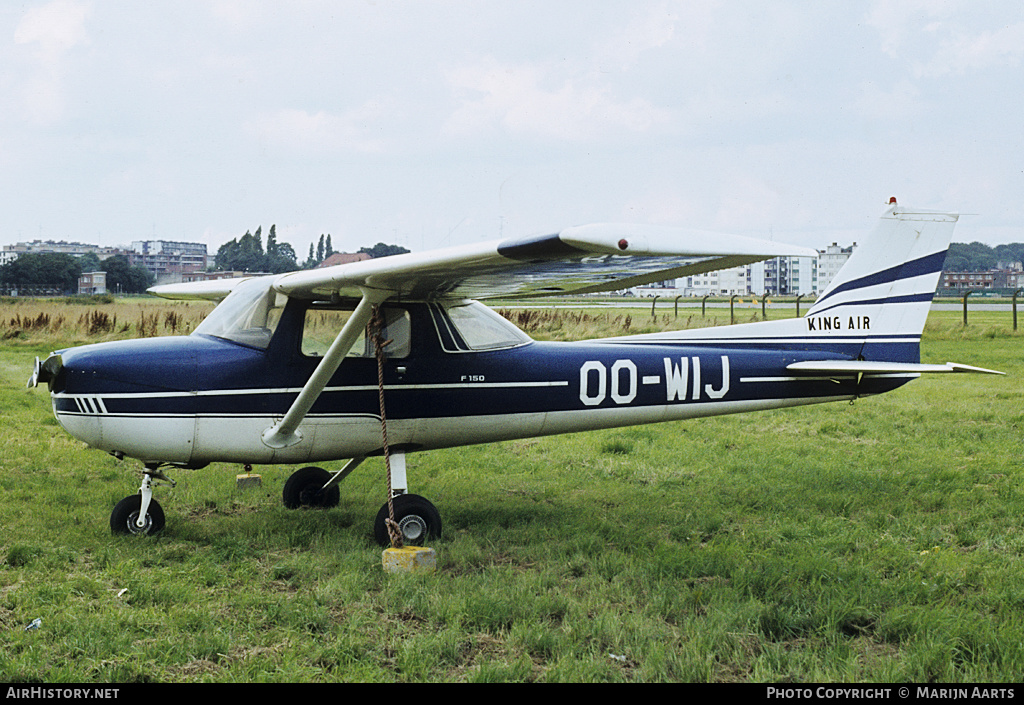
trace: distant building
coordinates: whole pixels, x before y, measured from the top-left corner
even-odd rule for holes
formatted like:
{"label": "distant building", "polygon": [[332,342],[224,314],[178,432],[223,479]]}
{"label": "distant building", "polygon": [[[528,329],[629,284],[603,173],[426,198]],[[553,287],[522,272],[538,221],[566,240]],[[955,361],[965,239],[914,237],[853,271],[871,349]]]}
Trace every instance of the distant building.
{"label": "distant building", "polygon": [[78,294],[85,295],[103,294],[107,293],[106,282],[107,273],[103,271],[83,273],[79,276],[78,289]]}
{"label": "distant building", "polygon": [[254,273],[239,271],[210,271],[208,272],[194,272],[182,274],[177,281],[184,283],[202,281],[208,281],[246,277],[261,276],[265,273]]}
{"label": "distant building", "polygon": [[849,247],[842,247],[834,242],[824,250],[819,250],[817,266],[817,293],[823,292],[845,264],[857,246],[856,241]]}
{"label": "distant building", "polygon": [[687,283],[685,293],[691,296],[747,294],[749,290],[749,275],[746,267],[736,267],[728,269],[695,275],[685,278]]}
{"label": "distant building", "polygon": [[676,294],[687,296],[723,296],[755,294],[784,295],[816,295],[820,290],[817,259],[813,257],[780,257],[761,262],[691,276],[636,288],[637,294],[646,296]]}
{"label": "distant building", "polygon": [[180,280],[181,275],[205,271],[209,262],[206,243],[200,243],[151,240],[149,241],[133,241],[129,255],[129,263],[133,266],[142,266],[154,275],[158,283],[166,283]]}
{"label": "distant building", "polygon": [[13,245],[5,245],[0,252],[0,264],[6,264],[16,259],[23,253],[41,254],[58,253],[69,254],[76,257],[80,257],[88,253],[94,253],[101,261],[118,254],[125,254],[122,249],[111,247],[104,247],[82,243],[46,240],[36,240],[29,242],[19,242]]}
{"label": "distant building", "polygon": [[816,257],[778,257],[748,265],[749,287],[748,292],[754,294],[783,295],[812,295],[818,293],[818,274]]}
{"label": "distant building", "polygon": [[940,288],[953,289],[960,291],[971,290],[982,290],[998,288],[1008,288],[1007,279],[1010,272],[991,270],[990,271],[968,272],[943,272],[940,281]]}

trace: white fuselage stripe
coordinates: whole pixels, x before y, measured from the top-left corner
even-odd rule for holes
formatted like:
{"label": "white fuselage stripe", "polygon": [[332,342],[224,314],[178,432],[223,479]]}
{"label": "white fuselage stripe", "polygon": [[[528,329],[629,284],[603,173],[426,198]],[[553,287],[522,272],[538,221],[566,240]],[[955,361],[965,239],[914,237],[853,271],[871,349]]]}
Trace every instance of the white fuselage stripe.
{"label": "white fuselage stripe", "polygon": [[[119,399],[166,398],[197,396],[239,396],[244,395],[295,394],[301,391],[302,387],[285,388],[234,389],[166,392],[102,393],[102,399]],[[499,388],[542,388],[565,387],[569,385],[569,381],[547,381],[543,382],[497,382],[493,383],[483,382],[436,384],[393,384],[385,385],[385,390],[419,390]],[[358,385],[356,386],[326,387],[323,392],[375,391],[379,388],[375,385]],[[54,397],[73,399],[81,406],[80,400],[100,401],[96,394],[77,394],[55,393]]]}

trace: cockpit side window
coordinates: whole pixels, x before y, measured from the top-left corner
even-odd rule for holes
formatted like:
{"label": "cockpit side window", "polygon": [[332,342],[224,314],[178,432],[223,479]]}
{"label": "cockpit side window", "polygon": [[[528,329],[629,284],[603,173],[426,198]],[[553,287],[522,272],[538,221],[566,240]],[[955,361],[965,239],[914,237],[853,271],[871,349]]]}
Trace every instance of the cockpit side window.
{"label": "cockpit side window", "polygon": [[[301,350],[304,355],[314,357],[323,357],[354,310],[313,305],[306,311],[301,344]],[[409,313],[406,309],[385,306],[383,310],[385,321],[383,339],[387,342],[385,352],[388,358],[406,358],[411,352],[411,325]],[[375,358],[375,347],[372,339],[367,337],[365,331],[359,337],[346,357]]]}
{"label": "cockpit side window", "polygon": [[195,330],[193,334],[214,336],[252,347],[266,349],[277,326],[283,309],[287,301],[287,297],[271,289],[271,278],[256,278],[240,283]]}

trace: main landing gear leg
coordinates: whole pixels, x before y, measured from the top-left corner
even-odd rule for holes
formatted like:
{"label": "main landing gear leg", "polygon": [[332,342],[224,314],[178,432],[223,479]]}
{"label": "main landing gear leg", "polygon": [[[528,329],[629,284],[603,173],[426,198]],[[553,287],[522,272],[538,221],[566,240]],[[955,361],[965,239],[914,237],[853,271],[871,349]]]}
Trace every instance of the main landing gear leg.
{"label": "main landing gear leg", "polygon": [[286,508],[295,509],[303,507],[320,508],[330,508],[338,505],[340,498],[338,484],[366,459],[358,456],[352,459],[340,470],[332,475],[324,469],[312,466],[300,469],[292,474],[286,482],[283,491],[283,503]]}
{"label": "main landing gear leg", "polygon": [[154,480],[164,481],[175,487],[175,482],[159,470],[159,464],[149,463],[145,466],[142,482],[138,493],[125,498],[116,505],[111,515],[110,522],[112,534],[148,535],[161,531],[165,525],[165,518],[162,508],[152,497]]}
{"label": "main landing gear leg", "polygon": [[[398,525],[404,545],[422,546],[425,541],[441,538],[442,522],[439,512],[433,504],[421,496],[407,493],[407,485],[405,455],[401,453],[392,453],[390,457],[391,477],[391,503],[394,513],[394,520]],[[390,515],[389,503],[385,502],[379,511],[374,524],[375,539],[381,546],[391,546],[391,541],[387,526]]]}

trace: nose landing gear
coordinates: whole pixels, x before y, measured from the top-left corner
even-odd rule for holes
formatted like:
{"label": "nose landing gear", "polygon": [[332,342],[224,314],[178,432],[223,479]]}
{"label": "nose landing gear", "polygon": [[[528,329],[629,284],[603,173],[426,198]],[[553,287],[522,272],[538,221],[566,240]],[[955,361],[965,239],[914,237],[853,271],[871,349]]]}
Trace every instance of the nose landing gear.
{"label": "nose landing gear", "polygon": [[155,480],[166,482],[172,486],[176,484],[159,469],[159,464],[147,464],[144,471],[142,483],[137,494],[126,497],[115,506],[110,517],[111,532],[116,535],[149,535],[161,531],[165,525],[165,518],[162,508],[152,497],[152,487]]}

